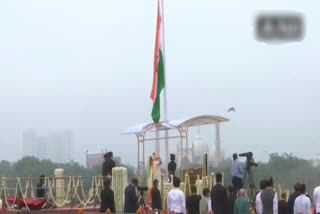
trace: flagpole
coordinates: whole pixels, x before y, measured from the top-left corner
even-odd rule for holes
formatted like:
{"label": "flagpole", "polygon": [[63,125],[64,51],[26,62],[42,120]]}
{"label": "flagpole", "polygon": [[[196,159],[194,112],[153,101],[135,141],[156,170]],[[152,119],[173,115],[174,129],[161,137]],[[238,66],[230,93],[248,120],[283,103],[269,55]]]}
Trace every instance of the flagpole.
{"label": "flagpole", "polygon": [[[160,0],[162,5],[161,4],[162,9],[161,11],[162,15],[162,19],[163,29],[162,33],[163,35],[163,49],[164,71],[164,78],[165,82],[164,93],[164,120],[167,121],[168,119],[167,99],[167,91],[168,85],[166,75],[166,59],[165,42],[165,34],[164,9],[164,0]],[[166,130],[165,133],[165,147],[166,163],[170,162],[169,161],[169,154],[168,137],[168,130]]]}

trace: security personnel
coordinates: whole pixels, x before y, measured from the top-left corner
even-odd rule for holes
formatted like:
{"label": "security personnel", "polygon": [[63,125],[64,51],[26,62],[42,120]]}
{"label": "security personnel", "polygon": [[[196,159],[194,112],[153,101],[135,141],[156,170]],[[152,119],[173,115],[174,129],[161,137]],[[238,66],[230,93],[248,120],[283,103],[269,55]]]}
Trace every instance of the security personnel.
{"label": "security personnel", "polygon": [[113,152],[109,152],[104,155],[105,160],[103,164],[102,171],[102,176],[112,176],[112,168],[116,167],[115,166],[115,163],[113,159]]}
{"label": "security personnel", "polygon": [[176,166],[175,160],[175,156],[174,154],[170,154],[170,161],[168,165],[168,169],[169,181],[171,181],[171,175],[175,176]]}

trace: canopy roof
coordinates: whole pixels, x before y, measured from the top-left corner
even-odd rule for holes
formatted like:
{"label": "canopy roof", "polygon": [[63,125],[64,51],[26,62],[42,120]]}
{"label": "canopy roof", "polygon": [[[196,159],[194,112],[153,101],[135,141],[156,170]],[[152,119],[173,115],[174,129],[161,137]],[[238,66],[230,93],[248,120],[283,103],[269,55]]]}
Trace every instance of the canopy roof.
{"label": "canopy roof", "polygon": [[161,122],[156,124],[152,123],[145,123],[136,125],[128,128],[121,133],[122,134],[141,134],[158,130],[167,130],[188,127],[205,125],[224,122],[229,121],[229,119],[220,116],[210,115],[201,115],[203,116],[199,116],[185,119],[166,121]]}

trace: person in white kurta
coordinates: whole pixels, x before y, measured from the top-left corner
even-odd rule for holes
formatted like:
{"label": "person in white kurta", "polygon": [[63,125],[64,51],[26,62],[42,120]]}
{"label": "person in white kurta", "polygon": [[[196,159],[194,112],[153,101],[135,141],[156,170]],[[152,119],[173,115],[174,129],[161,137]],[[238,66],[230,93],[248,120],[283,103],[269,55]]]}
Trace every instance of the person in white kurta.
{"label": "person in white kurta", "polygon": [[306,194],[302,194],[295,199],[294,208],[294,214],[301,214],[299,213],[307,214],[311,214],[311,203],[310,198],[305,195]]}
{"label": "person in white kurta", "polygon": [[180,183],[180,179],[176,177],[174,177],[173,180],[173,184],[174,188],[168,193],[167,200],[167,204],[169,213],[172,213],[173,211],[177,214],[186,214],[186,209],[185,194],[179,189]]}
{"label": "person in white kurta", "polygon": [[306,188],[304,184],[302,184],[301,187],[301,195],[296,198],[294,204],[294,214],[311,214],[311,202],[310,198],[306,196]]}
{"label": "person in white kurta", "polygon": [[319,186],[314,189],[313,198],[315,206],[316,212],[316,214],[320,214],[320,186]]}

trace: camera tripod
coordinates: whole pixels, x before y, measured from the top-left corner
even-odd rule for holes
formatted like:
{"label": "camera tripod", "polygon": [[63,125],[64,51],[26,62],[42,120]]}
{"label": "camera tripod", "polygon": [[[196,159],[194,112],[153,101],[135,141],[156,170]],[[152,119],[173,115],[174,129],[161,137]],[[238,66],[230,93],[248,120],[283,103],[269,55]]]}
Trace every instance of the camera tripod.
{"label": "camera tripod", "polygon": [[254,205],[255,201],[255,195],[256,193],[255,188],[255,184],[253,174],[251,167],[252,166],[247,166],[247,168],[245,168],[243,182],[244,187],[246,187],[247,181],[249,186],[249,190],[248,194],[250,200],[251,198]]}

